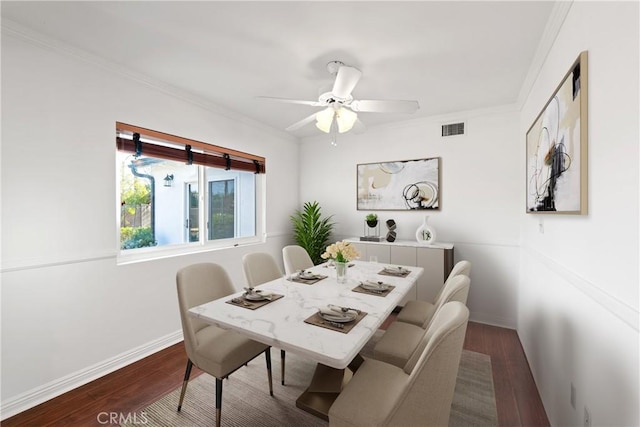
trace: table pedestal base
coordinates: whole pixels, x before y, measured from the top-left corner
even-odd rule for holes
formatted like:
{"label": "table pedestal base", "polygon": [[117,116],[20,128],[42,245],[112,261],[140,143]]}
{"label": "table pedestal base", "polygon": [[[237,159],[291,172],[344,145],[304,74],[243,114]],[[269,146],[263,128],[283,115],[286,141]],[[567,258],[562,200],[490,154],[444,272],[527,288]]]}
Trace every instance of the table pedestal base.
{"label": "table pedestal base", "polygon": [[313,377],[309,386],[299,397],[296,401],[296,406],[301,409],[327,421],[329,420],[328,415],[330,407],[337,398],[344,387],[350,380],[355,372],[364,360],[359,354],[350,364],[347,369],[336,369],[321,364],[317,364]]}

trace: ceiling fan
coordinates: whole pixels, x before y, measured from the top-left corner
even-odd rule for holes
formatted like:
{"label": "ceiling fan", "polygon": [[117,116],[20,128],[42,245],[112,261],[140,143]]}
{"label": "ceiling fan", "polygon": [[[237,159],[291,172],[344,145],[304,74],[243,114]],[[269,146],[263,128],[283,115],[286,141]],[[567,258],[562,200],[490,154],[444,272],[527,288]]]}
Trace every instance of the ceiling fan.
{"label": "ceiling fan", "polygon": [[287,131],[294,131],[316,120],[316,127],[326,133],[347,132],[356,126],[356,129],[364,130],[366,126],[358,119],[357,112],[394,113],[413,113],[419,109],[419,102],[409,100],[359,100],[353,99],[352,92],[362,75],[361,71],[354,67],[348,66],[339,61],[332,61],[327,64],[327,70],[336,77],[331,91],[323,93],[319,96],[318,101],[311,101],[269,97],[260,97],[262,98],[287,103],[300,104],[315,107],[326,107],[323,109],[310,115],[286,128]]}

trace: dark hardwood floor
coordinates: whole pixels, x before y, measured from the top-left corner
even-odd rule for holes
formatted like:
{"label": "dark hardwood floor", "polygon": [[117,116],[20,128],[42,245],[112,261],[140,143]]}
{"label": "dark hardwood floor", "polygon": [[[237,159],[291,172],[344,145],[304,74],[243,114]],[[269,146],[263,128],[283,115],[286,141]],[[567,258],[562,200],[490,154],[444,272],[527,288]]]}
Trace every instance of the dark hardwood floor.
{"label": "dark hardwood floor", "polygon": [[[116,425],[108,422],[108,413],[129,414],[141,409],[182,384],[186,359],[183,344],[179,343],[128,366],[1,422],[2,427],[23,426],[93,426]],[[491,356],[499,425],[511,427],[520,426],[548,426],[549,423],[520,342],[517,333],[513,330],[469,322],[464,348]],[[202,373],[194,368],[192,378]],[[389,319],[383,328],[393,320]]]}

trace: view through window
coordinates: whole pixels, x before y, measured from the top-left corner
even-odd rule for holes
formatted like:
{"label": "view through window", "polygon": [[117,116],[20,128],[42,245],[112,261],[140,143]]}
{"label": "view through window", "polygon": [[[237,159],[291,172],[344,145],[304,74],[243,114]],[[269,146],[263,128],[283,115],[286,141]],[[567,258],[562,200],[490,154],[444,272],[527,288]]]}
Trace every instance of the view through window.
{"label": "view through window", "polygon": [[[120,250],[127,251],[143,248],[164,247],[171,245],[203,245],[224,241],[233,246],[238,239],[257,237],[257,225],[262,213],[257,211],[257,171],[264,171],[264,166],[257,170],[255,162],[239,166],[247,170],[216,167],[169,159],[177,156],[163,154],[166,143],[150,140],[155,149],[145,149],[145,139],[138,134],[118,132],[117,166],[120,192]],[[232,163],[229,156],[223,157],[227,167]],[[130,146],[135,137],[138,148]],[[200,163],[213,163],[205,159]],[[177,150],[183,148],[179,144]]]}

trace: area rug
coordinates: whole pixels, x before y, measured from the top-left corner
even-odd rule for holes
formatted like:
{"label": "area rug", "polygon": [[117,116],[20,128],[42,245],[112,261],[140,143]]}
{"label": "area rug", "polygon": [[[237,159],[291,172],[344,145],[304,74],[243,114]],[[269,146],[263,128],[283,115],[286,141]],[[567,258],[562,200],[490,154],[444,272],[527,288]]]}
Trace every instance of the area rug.
{"label": "area rug", "polygon": [[[280,359],[274,357],[273,370],[274,397],[269,396],[264,357],[259,357],[234,373],[223,384],[222,425],[226,427],[281,427],[285,426],[306,427],[328,427],[327,422],[299,409],[295,405],[296,400],[309,384],[316,364],[290,353],[286,353],[286,386],[280,384]],[[464,350],[462,354],[450,419],[450,427],[475,426],[498,426],[490,357],[486,355]],[[215,425],[215,379],[209,375],[203,374],[190,381],[180,414],[176,410],[180,392],[178,388],[139,412],[136,418],[137,424],[123,424],[123,427],[132,427],[145,420],[145,426],[162,427],[194,427]],[[363,351],[364,356],[371,352],[372,345],[382,335],[380,330]],[[272,354],[276,355],[280,352],[272,349]]]}

